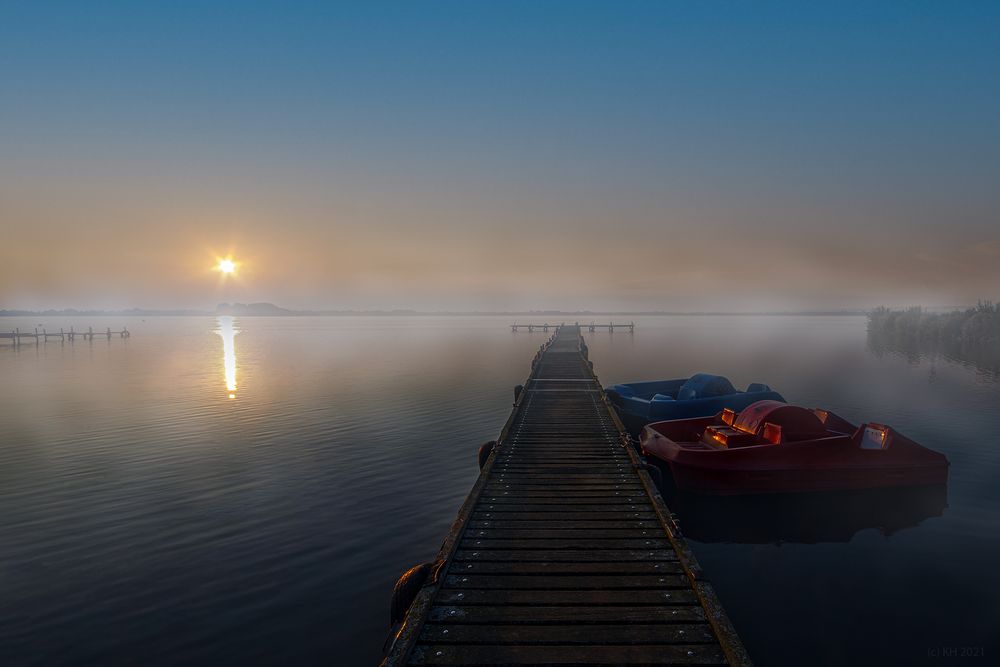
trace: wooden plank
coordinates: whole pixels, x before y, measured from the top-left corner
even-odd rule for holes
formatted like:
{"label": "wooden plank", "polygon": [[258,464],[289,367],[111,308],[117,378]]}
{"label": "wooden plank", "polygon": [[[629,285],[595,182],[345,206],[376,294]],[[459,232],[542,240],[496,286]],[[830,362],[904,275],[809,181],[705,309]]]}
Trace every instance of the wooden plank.
{"label": "wooden plank", "polygon": [[483,493],[496,497],[504,491],[521,494],[530,497],[537,493],[548,493],[557,495],[563,493],[576,494],[581,496],[610,493],[613,497],[617,491],[617,497],[634,497],[642,494],[643,490],[628,483],[616,482],[600,484],[575,485],[559,484],[520,484],[516,482],[507,481],[484,487]]}
{"label": "wooden plank", "polygon": [[628,606],[651,605],[661,606],[670,605],[698,605],[698,599],[693,591],[683,589],[659,590],[507,590],[442,589],[437,598],[438,604],[451,605],[457,604],[468,605],[534,605],[579,606],[623,605]]}
{"label": "wooden plank", "polygon": [[543,529],[519,529],[515,530],[494,528],[478,530],[471,528],[465,534],[471,537],[485,537],[491,539],[522,540],[545,539],[553,538],[564,539],[611,538],[641,539],[653,535],[662,536],[662,533],[651,529],[644,529],[621,527],[607,529],[585,528],[569,528],[555,527]]}
{"label": "wooden plank", "polygon": [[[608,445],[598,450],[587,451],[581,452],[578,447],[571,453],[567,453],[566,460],[560,460],[560,466],[553,465],[550,458],[547,462],[545,456],[538,454],[533,456],[524,451],[524,447],[510,454],[498,457],[497,464],[501,469],[527,468],[540,469],[571,466],[592,469],[598,467],[607,467],[611,465],[632,465],[623,452],[617,452]],[[546,449],[546,456],[552,450]]]}
{"label": "wooden plank", "polygon": [[625,494],[601,496],[568,497],[548,496],[529,496],[507,492],[492,496],[484,501],[492,505],[513,505],[517,506],[530,505],[548,505],[560,507],[582,507],[586,506],[605,507],[613,507],[617,503],[626,503],[630,505],[643,499],[633,499],[632,494]]}
{"label": "wooden plank", "polygon": [[526,521],[530,520],[557,521],[561,518],[571,521],[580,520],[621,518],[622,520],[633,519],[656,520],[656,514],[652,511],[631,511],[622,513],[608,512],[598,512],[530,511],[508,512],[493,510],[487,511],[477,511],[473,513],[472,519],[478,521],[488,521],[494,519],[516,520]]}
{"label": "wooden plank", "polygon": [[656,645],[652,644],[632,645],[577,646],[497,645],[490,646],[474,645],[425,644],[421,643],[414,650],[411,656],[411,664],[420,665],[447,664],[504,665],[541,665],[602,664],[607,665],[630,664],[655,665],[689,664],[712,665],[726,664],[725,657],[720,647],[716,645],[695,644],[681,645]]}
{"label": "wooden plank", "polygon": [[482,606],[451,605],[432,607],[429,620],[433,622],[460,624],[497,624],[501,623],[534,624],[640,623],[667,623],[699,621],[705,619],[702,610],[694,606],[673,606],[669,607],[645,606]]}
{"label": "wooden plank", "polygon": [[598,472],[551,475],[553,474],[524,472],[514,473],[505,473],[501,470],[497,472],[496,478],[498,482],[504,483],[504,481],[511,482],[543,484],[550,482],[573,483],[610,483],[631,481],[631,470]]}
{"label": "wooden plank", "polygon": [[[609,461],[602,461],[598,464],[599,458],[611,459],[610,463],[615,466],[619,464],[619,459],[614,458],[614,455],[607,451],[595,453],[594,459],[590,460],[579,458],[565,462],[580,467],[587,467],[591,469],[595,469],[599,466],[606,466]],[[536,469],[543,469],[545,464],[541,464],[541,457],[537,459],[539,465],[535,465],[536,459],[526,457],[518,462],[518,466],[526,463],[529,466]],[[505,458],[499,458],[496,464],[498,470],[510,472],[515,469],[513,463],[509,463],[505,465]],[[624,464],[631,465],[625,458],[621,459]]]}
{"label": "wooden plank", "polygon": [[618,624],[519,625],[495,625],[491,626],[433,623],[426,626],[420,637],[420,641],[432,643],[497,644],[544,644],[585,645],[646,644],[711,643],[715,641],[710,626],[704,623],[648,624],[632,624],[623,626]]}
{"label": "wooden plank", "polygon": [[621,574],[655,574],[662,572],[673,574],[682,574],[683,570],[677,561],[670,562],[666,561],[657,562],[636,560],[624,561],[547,561],[497,560],[494,554],[493,560],[477,560],[458,564],[456,571],[468,574],[537,574],[560,575]]}
{"label": "wooden plank", "polygon": [[[488,560],[527,561],[594,562],[666,561],[677,560],[677,554],[672,549],[636,550],[593,549],[589,550],[539,550],[528,549],[506,550],[491,549],[482,551],[468,550],[455,551],[455,561],[481,562]],[[467,569],[463,566],[455,570]],[[477,552],[480,556],[472,556]]]}
{"label": "wooden plank", "polygon": [[541,476],[573,477],[582,476],[603,476],[608,475],[619,476],[627,472],[628,468],[627,464],[613,465],[592,465],[571,467],[567,466],[546,466],[542,465],[530,466],[499,466],[498,471],[506,477],[522,477],[529,478]]}
{"label": "wooden plank", "polygon": [[644,528],[651,527],[655,529],[660,527],[653,521],[629,520],[613,519],[595,519],[564,521],[539,521],[511,519],[507,520],[499,519],[483,521],[469,521],[468,530],[488,528],[555,530],[568,529],[607,529]]}
{"label": "wooden plank", "polygon": [[613,495],[616,490],[621,494],[622,488],[626,487],[638,494],[642,493],[641,488],[637,488],[630,484],[629,480],[614,479],[609,482],[604,481],[596,483],[584,484],[574,484],[569,480],[564,479],[554,484],[550,483],[539,483],[507,473],[502,481],[498,477],[495,483],[488,485],[484,490],[485,494],[503,495],[503,491],[509,491],[508,496],[517,493],[528,495],[538,495],[542,493],[542,497],[566,497],[560,491],[579,496],[594,495]]}
{"label": "wooden plank", "polygon": [[598,490],[572,490],[558,491],[535,489],[509,489],[500,488],[484,490],[492,501],[539,499],[563,499],[568,502],[574,499],[579,499],[585,503],[589,498],[606,502],[625,498],[627,503],[642,492],[636,488],[625,491],[613,488]]}
{"label": "wooden plank", "polygon": [[515,540],[491,539],[486,537],[462,540],[459,545],[461,550],[492,549],[511,549],[582,550],[605,549],[667,549],[672,548],[668,540],[662,536],[658,538],[635,539],[588,538],[578,539],[549,539]]}
{"label": "wooden plank", "polygon": [[689,588],[689,582],[686,577],[666,574],[662,576],[646,575],[598,576],[579,577],[571,576],[510,575],[479,575],[449,574],[445,579],[444,586],[450,588],[503,589],[517,590],[548,589],[590,590],[613,589],[650,589]]}
{"label": "wooden plank", "polygon": [[486,510],[494,512],[521,513],[541,512],[546,513],[560,513],[564,510],[571,509],[573,513],[606,514],[619,514],[624,515],[637,511],[652,511],[652,506],[645,500],[627,504],[601,505],[589,505],[571,504],[567,507],[562,507],[548,503],[535,504],[521,503],[482,503],[476,508],[481,511]]}

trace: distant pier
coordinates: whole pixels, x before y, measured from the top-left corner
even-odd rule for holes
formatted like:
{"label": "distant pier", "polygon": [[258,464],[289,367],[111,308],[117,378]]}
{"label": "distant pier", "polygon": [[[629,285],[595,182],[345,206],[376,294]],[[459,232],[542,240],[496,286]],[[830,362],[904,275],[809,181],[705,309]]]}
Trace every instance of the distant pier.
{"label": "distant pier", "polygon": [[33,339],[34,343],[46,342],[50,339],[57,339],[64,343],[67,339],[72,343],[77,337],[81,337],[85,340],[93,341],[95,337],[100,338],[106,338],[109,342],[114,336],[125,340],[132,335],[124,325],[121,330],[113,330],[109,327],[102,331],[96,331],[90,326],[87,331],[78,332],[71,326],[68,332],[62,328],[57,332],[48,333],[44,327],[41,331],[36,327],[33,332],[23,332],[18,328],[8,332],[0,332],[0,339],[10,339],[15,347],[21,345],[23,339]]}
{"label": "distant pier", "polygon": [[[573,325],[592,332],[599,330],[607,330],[613,333],[616,329],[628,331],[633,334],[635,327],[634,322],[624,323],[615,323],[599,324],[592,322],[589,324],[581,324],[578,322]],[[519,324],[515,322],[511,326],[512,331],[526,330],[530,332],[537,330],[546,332],[557,329],[560,325],[546,323],[540,324]]]}

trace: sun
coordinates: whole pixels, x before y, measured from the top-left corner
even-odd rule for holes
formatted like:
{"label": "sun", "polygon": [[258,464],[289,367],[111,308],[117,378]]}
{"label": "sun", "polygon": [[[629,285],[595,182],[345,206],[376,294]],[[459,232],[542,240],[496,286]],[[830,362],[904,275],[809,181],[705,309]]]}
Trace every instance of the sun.
{"label": "sun", "polygon": [[236,271],[239,265],[230,255],[224,258],[219,258],[214,269],[224,275],[233,275]]}

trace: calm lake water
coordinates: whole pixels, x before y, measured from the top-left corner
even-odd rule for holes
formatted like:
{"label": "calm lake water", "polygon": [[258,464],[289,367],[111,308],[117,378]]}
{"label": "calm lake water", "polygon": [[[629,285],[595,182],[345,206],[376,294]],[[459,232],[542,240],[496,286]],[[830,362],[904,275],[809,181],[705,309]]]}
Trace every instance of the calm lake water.
{"label": "calm lake water", "polygon": [[[390,590],[402,570],[433,557],[478,473],[476,448],[496,436],[510,410],[512,387],[527,376],[529,360],[546,334],[509,331],[507,317],[263,318],[95,318],[0,318],[0,330],[128,325],[132,339],[0,347],[0,664],[211,662],[370,665],[378,661],[387,630]],[[868,344],[863,317],[723,317],[639,317],[635,333],[585,334],[603,384],[685,376],[698,371],[726,373],[738,387],[766,381],[794,402],[827,408],[852,421],[880,420],[948,456],[952,463],[947,491],[707,503],[684,497],[670,501],[694,550],[757,665],[954,663],[948,652],[981,648],[986,656],[959,664],[995,662],[1000,621],[1000,384],[996,375],[948,358],[888,352]]]}

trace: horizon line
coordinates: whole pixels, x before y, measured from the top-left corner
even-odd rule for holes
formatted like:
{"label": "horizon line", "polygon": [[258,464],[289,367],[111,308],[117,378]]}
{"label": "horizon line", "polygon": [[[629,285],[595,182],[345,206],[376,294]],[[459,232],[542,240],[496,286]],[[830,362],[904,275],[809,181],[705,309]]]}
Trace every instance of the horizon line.
{"label": "horizon line", "polygon": [[[130,308],[124,309],[85,309],[71,308],[38,310],[20,309],[0,309],[0,317],[105,316],[206,316],[230,315],[252,317],[365,316],[470,316],[543,317],[581,317],[703,316],[745,316],[756,315],[779,316],[805,315],[818,316],[861,316],[869,313],[876,308],[850,308],[746,311],[714,310],[575,310],[571,311],[553,310],[526,310],[504,311],[474,310],[363,309],[287,309],[268,304],[249,304],[249,306],[264,306],[262,310],[254,310],[246,304],[237,304],[234,308],[226,304],[227,308],[218,308],[214,310],[185,308],[165,309]],[[961,306],[923,307],[932,310],[963,310]]]}

